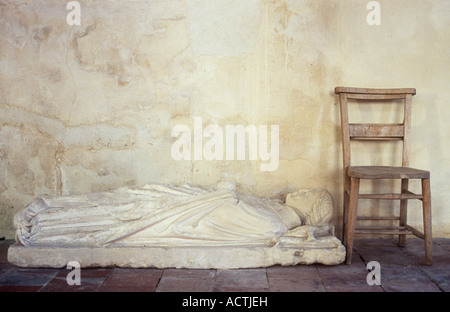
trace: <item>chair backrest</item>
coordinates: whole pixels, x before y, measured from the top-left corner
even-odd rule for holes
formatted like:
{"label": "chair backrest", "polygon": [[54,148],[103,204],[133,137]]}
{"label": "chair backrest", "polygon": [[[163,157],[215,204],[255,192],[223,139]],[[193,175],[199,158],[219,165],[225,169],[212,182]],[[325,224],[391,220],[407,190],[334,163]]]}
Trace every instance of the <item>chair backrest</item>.
{"label": "chair backrest", "polygon": [[[344,169],[351,165],[350,140],[375,140],[379,141],[394,140],[403,140],[402,166],[409,166],[410,137],[411,125],[411,110],[412,96],[416,94],[416,90],[412,88],[380,89],[359,88],[345,87],[335,87],[335,93],[339,95],[341,123],[343,154]],[[348,104],[348,100],[362,100],[361,103],[372,103],[378,101],[399,100],[403,100],[404,104],[403,115],[403,123],[349,123]]]}

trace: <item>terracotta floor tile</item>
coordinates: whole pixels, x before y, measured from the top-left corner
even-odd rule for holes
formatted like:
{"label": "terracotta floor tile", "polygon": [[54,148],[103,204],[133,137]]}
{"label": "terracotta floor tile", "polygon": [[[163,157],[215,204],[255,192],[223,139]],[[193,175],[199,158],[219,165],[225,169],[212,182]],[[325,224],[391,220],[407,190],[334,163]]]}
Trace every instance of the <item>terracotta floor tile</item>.
{"label": "terracotta floor tile", "polygon": [[0,286],[43,286],[48,282],[54,277],[55,277],[58,271],[53,269],[41,269],[19,268],[15,267],[0,274]]}
{"label": "terracotta floor tile", "polygon": [[267,287],[260,288],[256,287],[242,287],[238,285],[233,285],[235,286],[230,285],[226,286],[221,285],[217,286],[214,286],[213,291],[214,292],[229,292],[248,293],[267,292],[269,292],[271,288]]}
{"label": "terracotta floor tile", "polygon": [[440,291],[434,282],[430,280],[426,273],[416,266],[387,265],[381,266],[381,285],[385,291],[394,292],[402,291],[411,292],[429,292]]}
{"label": "terracotta floor tile", "polygon": [[384,283],[382,279],[382,285],[383,289],[387,292],[440,292],[441,290],[433,283],[429,281],[418,282],[408,278],[409,279],[404,279],[392,280]]}
{"label": "terracotta floor tile", "polygon": [[439,290],[440,289],[445,292],[450,292],[450,285],[449,283],[445,283],[443,284],[439,284],[438,288],[439,286]]}
{"label": "terracotta floor tile", "polygon": [[433,266],[428,266],[420,268],[425,272],[425,273],[432,281],[436,283],[442,288],[449,289],[450,283],[450,271],[449,267]]}
{"label": "terracotta floor tile", "polygon": [[103,285],[99,287],[97,291],[100,292],[154,292],[156,288],[155,286],[131,286],[111,285]]}
{"label": "terracotta floor tile", "polygon": [[342,265],[332,266],[327,267],[325,266],[318,266],[318,271],[324,285],[326,289],[336,287],[350,286],[355,287],[362,287],[367,285],[367,274],[369,273],[364,265],[350,265],[340,264]]}
{"label": "terracotta floor tile", "polygon": [[310,279],[316,277],[318,278],[318,273],[317,269],[315,265],[299,265],[295,266],[289,267],[278,266],[274,266],[267,268],[267,278],[276,278],[291,279],[298,280],[298,278],[308,278]]}
{"label": "terracotta floor tile", "polygon": [[320,278],[316,278],[312,279],[308,278],[300,278],[296,279],[292,277],[288,279],[273,278],[269,278],[269,287],[271,292],[324,292],[325,290]]}
{"label": "terracotta floor tile", "polygon": [[162,278],[198,278],[209,279],[214,278],[216,270],[210,269],[165,269]]}
{"label": "terracotta floor tile", "polygon": [[[265,269],[240,269],[238,270],[217,270],[214,283],[214,291],[239,291],[247,289],[253,289],[263,291],[269,288],[267,276]],[[239,289],[237,290],[230,290],[232,289]]]}
{"label": "terracotta floor tile", "polygon": [[85,268],[87,269],[80,268],[80,285],[69,285],[67,279],[67,275],[73,271],[69,269],[62,269],[58,271],[54,278],[49,281],[40,291],[43,292],[90,292],[97,291],[100,286],[104,283],[106,279],[113,270],[110,268]]}
{"label": "terracotta floor tile", "polygon": [[0,293],[5,292],[37,292],[43,287],[41,286],[0,286]]}
{"label": "terracotta floor tile", "polygon": [[327,287],[326,291],[329,292],[383,292],[383,290],[380,286],[376,285],[368,286],[370,285],[366,285],[364,286],[331,286]]}
{"label": "terracotta floor tile", "polygon": [[115,268],[111,273],[106,280],[105,285],[110,285],[133,286],[156,286],[160,279],[162,274],[163,270],[155,269],[133,269]]}
{"label": "terracotta floor tile", "polygon": [[[432,260],[432,267],[449,267],[450,261],[450,253],[446,255],[433,255]],[[427,267],[429,266],[425,263],[425,259],[423,257],[422,261],[418,262],[420,261],[417,262],[418,265],[423,267]]]}
{"label": "terracotta floor tile", "polygon": [[361,246],[357,248],[358,254],[362,255],[363,260],[367,263],[371,261],[376,261],[382,264],[398,264],[407,265],[415,263],[405,254],[401,249],[393,244],[391,246],[381,245],[372,245]]}
{"label": "terracotta floor tile", "polygon": [[357,264],[353,263],[351,265],[343,264],[335,265],[331,266],[327,265],[316,265],[318,273],[322,276],[323,273],[330,274],[335,274],[339,275],[346,274],[360,274],[363,272],[367,272],[365,263],[360,262],[362,263]]}
{"label": "terracotta floor tile", "polygon": [[433,239],[433,244],[439,245],[440,246],[446,250],[448,252],[450,252],[450,239],[446,238],[435,238],[437,239]]}
{"label": "terracotta floor tile", "polygon": [[94,279],[81,279],[81,285],[69,285],[67,282],[66,277],[55,277],[42,288],[39,292],[93,292],[97,291],[101,284],[98,280]]}
{"label": "terracotta floor tile", "polygon": [[[112,268],[84,268],[86,269],[81,268],[80,271],[80,276],[81,280],[86,279],[98,279],[104,282],[114,269]],[[62,269],[57,273],[56,277],[62,277],[66,278],[69,273],[73,271],[69,269]]]}
{"label": "terracotta floor tile", "polygon": [[301,266],[285,267],[277,266],[268,268],[267,273],[270,291],[277,292],[321,292],[325,291],[316,266],[312,265],[308,266],[300,265]]}
{"label": "terracotta floor tile", "polygon": [[[450,262],[450,251],[445,244],[440,243],[436,242],[433,242],[432,251],[433,261],[433,267],[440,266],[447,266]],[[425,262],[425,258],[424,245],[423,240],[417,239],[415,244],[410,244],[403,248],[405,253],[418,265],[423,266],[427,266]]]}
{"label": "terracotta floor tile", "polygon": [[163,277],[158,285],[156,289],[157,292],[211,292],[213,289],[213,278],[208,279],[194,278],[165,278]]}

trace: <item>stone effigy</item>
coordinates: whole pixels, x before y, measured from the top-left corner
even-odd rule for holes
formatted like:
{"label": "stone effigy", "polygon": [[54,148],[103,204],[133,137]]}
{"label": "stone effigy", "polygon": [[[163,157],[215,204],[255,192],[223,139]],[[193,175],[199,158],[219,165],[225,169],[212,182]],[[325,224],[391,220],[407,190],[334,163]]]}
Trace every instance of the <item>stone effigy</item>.
{"label": "stone effigy", "polygon": [[328,264],[339,264],[345,259],[345,248],[334,235],[334,228],[329,222],[332,215],[333,205],[330,193],[321,189],[308,189],[288,194],[285,202],[236,193],[233,183],[222,182],[214,189],[205,189],[189,185],[175,186],[151,184],[140,187],[123,187],[113,191],[65,196],[42,196],[17,213],[14,219],[16,230],[16,244],[11,246],[8,252],[8,260],[15,265],[29,267],[65,267],[69,261],[78,261],[82,267],[103,266],[175,268],[237,268],[264,267],[277,264],[288,265],[319,263]]}

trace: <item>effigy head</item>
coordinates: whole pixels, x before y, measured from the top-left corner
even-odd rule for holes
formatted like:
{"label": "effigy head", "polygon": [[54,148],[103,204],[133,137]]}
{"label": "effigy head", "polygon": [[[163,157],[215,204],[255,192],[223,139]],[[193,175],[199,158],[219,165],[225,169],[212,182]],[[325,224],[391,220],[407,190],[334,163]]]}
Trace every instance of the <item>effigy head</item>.
{"label": "effigy head", "polygon": [[304,189],[287,195],[286,200],[286,204],[294,209],[300,217],[303,225],[325,225],[330,222],[333,212],[333,203],[331,195],[329,192],[323,189]]}

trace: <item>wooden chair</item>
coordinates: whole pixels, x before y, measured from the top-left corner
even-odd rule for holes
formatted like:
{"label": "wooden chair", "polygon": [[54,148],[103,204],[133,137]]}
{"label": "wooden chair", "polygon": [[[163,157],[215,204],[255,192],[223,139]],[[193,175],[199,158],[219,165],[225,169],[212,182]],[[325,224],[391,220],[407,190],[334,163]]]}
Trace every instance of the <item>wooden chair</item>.
{"label": "wooden chair", "polygon": [[[339,95],[342,137],[344,174],[344,186],[343,243],[346,247],[346,264],[351,263],[354,235],[367,233],[380,234],[398,235],[398,245],[403,247],[406,243],[406,235],[411,234],[423,239],[425,243],[425,258],[428,265],[432,263],[432,235],[430,181],[430,172],[409,167],[410,136],[411,122],[411,109],[412,97],[416,92],[414,88],[396,89],[378,89],[335,87],[335,93]],[[396,140],[403,140],[402,167],[387,166],[351,166],[350,143],[354,140],[373,141]],[[402,100],[404,104],[402,123],[349,123],[347,100],[357,100],[357,104],[366,105],[379,101],[390,101],[398,105],[398,100]],[[400,211],[399,216],[390,217],[370,216],[361,217],[357,216],[358,199],[400,200]],[[401,193],[377,194],[359,194],[360,179],[401,179]],[[407,202],[411,199],[418,199],[422,201],[424,234],[407,224]],[[356,226],[357,220],[398,220],[399,226]],[[408,190],[409,179],[421,179],[422,194],[414,194]]]}

